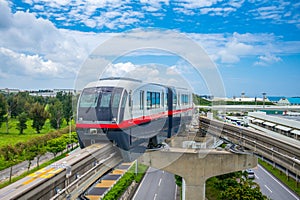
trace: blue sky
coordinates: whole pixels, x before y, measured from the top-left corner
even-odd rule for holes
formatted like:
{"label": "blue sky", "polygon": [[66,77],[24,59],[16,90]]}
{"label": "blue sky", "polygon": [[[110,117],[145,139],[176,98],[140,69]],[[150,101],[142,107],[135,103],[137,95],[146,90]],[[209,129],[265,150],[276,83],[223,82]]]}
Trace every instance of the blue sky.
{"label": "blue sky", "polygon": [[[227,96],[237,96],[244,92],[249,96],[261,96],[262,91],[270,95],[300,96],[300,85],[298,81],[300,73],[300,2],[294,1],[244,0],[231,0],[227,1],[215,0],[179,0],[175,1],[143,0],[139,1],[71,0],[0,0],[0,88],[42,89],[47,88],[74,88],[74,81],[82,63],[96,47],[116,34],[139,28],[156,28],[180,32],[193,40],[203,48],[216,65],[223,80]],[[174,66],[171,61],[166,60],[163,64]],[[202,93],[209,93],[204,89]]]}

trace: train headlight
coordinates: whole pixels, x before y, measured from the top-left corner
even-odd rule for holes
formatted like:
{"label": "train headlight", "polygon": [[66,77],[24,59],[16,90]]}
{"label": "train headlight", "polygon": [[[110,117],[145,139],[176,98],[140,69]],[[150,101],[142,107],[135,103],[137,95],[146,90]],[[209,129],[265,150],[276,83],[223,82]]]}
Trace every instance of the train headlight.
{"label": "train headlight", "polygon": [[116,117],[112,118],[112,123],[116,123],[116,118],[114,118]]}
{"label": "train headlight", "polygon": [[97,129],[92,129],[91,127],[90,132],[90,134],[97,134]]}

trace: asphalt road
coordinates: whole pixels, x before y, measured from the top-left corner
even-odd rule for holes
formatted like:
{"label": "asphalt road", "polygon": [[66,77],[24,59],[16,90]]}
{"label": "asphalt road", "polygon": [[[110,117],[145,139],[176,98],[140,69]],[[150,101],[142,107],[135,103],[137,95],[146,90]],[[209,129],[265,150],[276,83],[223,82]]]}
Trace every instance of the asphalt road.
{"label": "asphalt road", "polygon": [[300,197],[298,196],[292,192],[284,185],[262,167],[263,166],[258,165],[258,167],[252,170],[255,172],[255,182],[257,182],[260,186],[261,192],[269,198],[273,200],[300,200]]}
{"label": "asphalt road", "polygon": [[[28,163],[28,161],[24,161],[14,166],[13,167],[12,175],[14,176],[19,175],[27,171]],[[10,169],[11,168],[8,168],[1,171],[0,172],[0,182],[4,181],[8,179],[9,179]],[[51,153],[46,153],[45,155],[40,158],[39,164],[41,164],[47,161],[52,159],[53,158],[53,154]],[[37,162],[36,157],[32,162],[30,169],[32,169],[37,166]]]}
{"label": "asphalt road", "polygon": [[149,168],[145,176],[135,194],[133,198],[133,200],[172,200],[176,199],[176,195],[177,187],[175,183],[175,180],[174,175],[164,171],[158,170],[153,168]]}

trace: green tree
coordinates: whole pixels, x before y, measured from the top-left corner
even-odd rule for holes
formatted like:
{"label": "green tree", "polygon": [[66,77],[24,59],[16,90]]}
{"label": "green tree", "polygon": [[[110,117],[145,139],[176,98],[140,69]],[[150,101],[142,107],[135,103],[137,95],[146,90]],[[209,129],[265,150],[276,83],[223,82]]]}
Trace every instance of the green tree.
{"label": "green tree", "polygon": [[28,161],[27,172],[29,172],[32,162],[37,155],[36,147],[34,146],[29,146],[25,149],[24,153],[25,159]]}
{"label": "green tree", "polygon": [[248,180],[240,179],[240,182],[235,186],[230,186],[220,193],[219,200],[226,200],[230,199],[241,200],[265,200],[268,198],[267,197],[263,195],[260,191],[258,184],[250,180]]}
{"label": "green tree", "polygon": [[32,148],[31,151],[34,151],[37,159],[37,167],[39,167],[40,158],[47,153],[46,145],[48,137],[45,136],[50,135],[48,134],[37,138],[35,138],[29,142],[29,146],[33,147]]}
{"label": "green tree", "polygon": [[8,107],[7,102],[3,94],[0,94],[0,128],[2,124],[2,123],[6,121],[7,119],[6,120],[7,115],[7,111]]}
{"label": "green tree", "polygon": [[37,156],[36,155],[37,159],[37,167],[39,167],[40,158],[47,153],[47,150],[45,145],[41,144],[37,144],[36,146],[36,150]]}
{"label": "green tree", "polygon": [[72,101],[72,95],[73,94],[69,93],[64,95],[64,99],[62,103],[63,103],[63,109],[64,117],[67,123],[68,126],[69,124],[69,120],[70,122],[72,115],[73,117]]}
{"label": "green tree", "polygon": [[28,92],[20,92],[15,95],[12,96],[12,98],[10,98],[9,102],[11,117],[15,118],[16,117],[21,114],[21,113],[26,112],[29,110],[31,103],[33,103],[32,99]]}
{"label": "green tree", "polygon": [[48,113],[44,108],[44,106],[37,102],[36,103],[35,102],[30,110],[30,117],[33,121],[32,126],[37,132],[38,133],[40,133],[40,131],[44,125],[46,120],[47,119],[49,114]]}
{"label": "green tree", "polygon": [[63,119],[63,105],[59,100],[55,100],[54,103],[49,106],[50,120],[51,126],[56,129],[59,129],[61,126]]}
{"label": "green tree", "polygon": [[18,163],[18,160],[20,153],[16,147],[12,145],[8,145],[5,147],[0,149],[0,155],[2,155],[4,160],[9,164],[10,168],[9,182],[11,182],[13,166],[17,163]]}
{"label": "green tree", "polygon": [[177,175],[173,175],[175,176],[175,182],[180,188],[182,185],[182,177]]}
{"label": "green tree", "polygon": [[25,112],[21,113],[18,117],[18,121],[19,121],[17,124],[17,128],[20,132],[20,134],[23,134],[23,129],[24,131],[27,127],[27,123],[26,125],[27,119],[27,114]]}
{"label": "green tree", "polygon": [[71,134],[64,134],[63,137],[68,145],[69,144],[70,144],[72,149],[73,149],[73,145],[79,142],[78,141],[78,140],[76,132],[72,132]]}
{"label": "green tree", "polygon": [[48,141],[47,144],[47,150],[52,153],[55,158],[56,156],[56,155],[66,149],[66,143],[65,138],[64,140],[61,136],[60,138],[56,138]]}

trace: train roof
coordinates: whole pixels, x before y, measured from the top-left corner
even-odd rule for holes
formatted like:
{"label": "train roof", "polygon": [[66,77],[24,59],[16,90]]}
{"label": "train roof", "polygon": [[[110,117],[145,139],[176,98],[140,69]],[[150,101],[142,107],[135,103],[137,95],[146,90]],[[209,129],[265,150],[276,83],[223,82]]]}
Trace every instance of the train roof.
{"label": "train roof", "polygon": [[110,77],[108,78],[102,78],[97,81],[92,82],[86,85],[85,88],[98,87],[104,86],[109,87],[120,87],[131,90],[135,90],[137,88],[147,84],[148,83],[144,83],[140,80],[130,78],[116,77]]}
{"label": "train roof", "polygon": [[176,87],[172,86],[164,85],[156,83],[152,83],[144,82],[143,81],[131,78],[121,77],[109,77],[107,78],[102,78],[97,81],[92,82],[86,85],[85,88],[98,87],[104,86],[109,87],[121,87],[130,90],[134,90],[141,87],[145,85],[153,85],[155,86],[169,88],[177,90],[177,89],[182,90],[189,90],[186,88]]}

